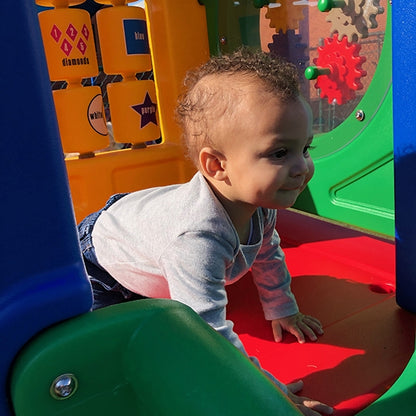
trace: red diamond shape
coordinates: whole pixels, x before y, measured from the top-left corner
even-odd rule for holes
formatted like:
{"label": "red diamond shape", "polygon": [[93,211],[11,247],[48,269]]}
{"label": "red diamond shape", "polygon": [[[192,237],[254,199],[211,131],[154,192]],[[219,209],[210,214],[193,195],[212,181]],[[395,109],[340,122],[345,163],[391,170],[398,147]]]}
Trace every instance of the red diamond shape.
{"label": "red diamond shape", "polygon": [[72,46],[70,42],[65,38],[62,43],[61,46],[61,48],[66,55],[66,56],[70,56],[69,55],[72,49]]}
{"label": "red diamond shape", "polygon": [[59,28],[55,25],[52,28],[51,33],[50,33],[53,39],[57,42],[58,42],[62,34],[62,33]]}
{"label": "red diamond shape", "polygon": [[84,24],[82,29],[81,31],[84,36],[87,41],[89,37],[89,31],[86,25]]}
{"label": "red diamond shape", "polygon": [[85,54],[87,47],[86,43],[82,40],[82,39],[81,37],[78,42],[77,47],[83,55]]}
{"label": "red diamond shape", "polygon": [[66,32],[66,34],[70,37],[72,41],[74,41],[78,33],[78,32],[72,24],[70,24],[67,29]]}

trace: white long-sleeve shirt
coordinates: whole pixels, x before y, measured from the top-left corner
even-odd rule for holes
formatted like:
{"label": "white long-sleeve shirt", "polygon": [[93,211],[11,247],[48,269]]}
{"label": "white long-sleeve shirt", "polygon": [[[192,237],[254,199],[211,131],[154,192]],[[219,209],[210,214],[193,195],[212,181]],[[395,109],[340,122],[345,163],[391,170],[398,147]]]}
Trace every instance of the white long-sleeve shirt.
{"label": "white long-sleeve shirt", "polygon": [[[258,208],[252,219],[253,230],[251,241],[246,245],[240,244],[238,235],[227,213],[202,175],[198,172],[189,183],[148,189],[129,194],[101,213],[96,222],[92,234],[92,241],[99,264],[111,274],[115,280],[131,291],[151,298],[172,298],[189,306],[199,314],[204,320],[245,353],[244,347],[233,329],[233,323],[226,319],[227,295],[224,286],[236,282],[251,269],[266,319],[271,320],[298,313],[296,301],[290,289],[291,278],[286,267],[279,237],[275,229],[276,210]],[[279,386],[286,390],[278,381]]]}

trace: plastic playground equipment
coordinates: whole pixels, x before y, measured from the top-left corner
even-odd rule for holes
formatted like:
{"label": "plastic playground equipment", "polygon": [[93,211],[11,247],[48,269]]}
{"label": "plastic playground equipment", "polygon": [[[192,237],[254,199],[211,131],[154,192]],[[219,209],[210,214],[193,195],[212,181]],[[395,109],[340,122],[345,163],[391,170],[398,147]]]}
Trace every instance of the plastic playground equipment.
{"label": "plastic playground equipment", "polygon": [[[1,355],[0,362],[0,415],[111,415],[115,414],[172,415],[295,415],[300,414],[260,371],[188,308],[174,301],[152,299],[91,311],[91,293],[78,247],[75,222],[102,205],[111,194],[187,180],[194,171],[181,152],[179,132],[172,115],[185,71],[207,59],[210,54],[228,52],[242,43],[284,55],[312,80],[301,85],[314,110],[316,176],[297,205],[301,211],[280,212],[278,225],[293,280],[293,289],[303,310],[320,318],[326,332],[316,343],[298,344],[288,336],[280,345],[273,342],[268,323],[264,321],[250,276],[229,287],[229,315],[249,354],[258,356],[263,366],[285,383],[301,378],[306,382],[303,394],[333,405],[338,415],[376,416],[395,413],[415,415],[416,373],[415,338],[416,288],[416,226],[412,217],[416,209],[415,179],[416,146],[412,135],[416,127],[415,96],[416,43],[411,42],[416,25],[412,6],[406,2],[350,1],[288,2],[208,0],[146,0],[146,10],[128,6],[124,0],[99,1],[106,6],[93,15],[77,7],[82,0],[2,0],[4,24],[0,26],[2,62],[0,72],[2,143],[0,158],[4,242],[1,250],[0,305]],[[376,68],[369,67],[369,51],[379,46],[370,39],[382,27],[384,40]],[[103,74],[118,78],[113,84],[98,83]],[[138,74],[151,73],[145,80]]]}

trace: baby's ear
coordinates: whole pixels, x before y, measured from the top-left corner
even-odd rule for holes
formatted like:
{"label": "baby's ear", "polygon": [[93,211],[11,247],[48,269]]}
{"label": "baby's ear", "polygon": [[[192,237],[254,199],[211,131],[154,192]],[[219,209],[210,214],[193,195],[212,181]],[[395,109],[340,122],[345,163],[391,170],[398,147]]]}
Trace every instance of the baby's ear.
{"label": "baby's ear", "polygon": [[211,179],[219,181],[224,181],[227,177],[225,167],[226,163],[226,159],[224,155],[220,152],[210,147],[204,147],[199,154],[199,158],[200,168],[204,176]]}

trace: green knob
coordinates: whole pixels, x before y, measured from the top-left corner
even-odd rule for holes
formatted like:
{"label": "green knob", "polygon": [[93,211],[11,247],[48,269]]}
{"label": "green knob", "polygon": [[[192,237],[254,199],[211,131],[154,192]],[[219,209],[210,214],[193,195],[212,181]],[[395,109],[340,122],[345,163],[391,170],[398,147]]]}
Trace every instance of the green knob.
{"label": "green knob", "polygon": [[313,66],[310,66],[306,68],[304,73],[306,78],[309,80],[313,80],[318,78],[318,76],[323,75],[329,75],[331,72],[330,68],[326,68]]}
{"label": "green knob", "polygon": [[333,9],[334,8],[342,8],[346,6],[346,4],[344,0],[318,0],[318,9],[322,12],[327,12]]}
{"label": "green knob", "polygon": [[261,7],[265,6],[269,5],[270,1],[268,0],[253,0],[253,3],[254,7],[259,8],[263,8]]}

